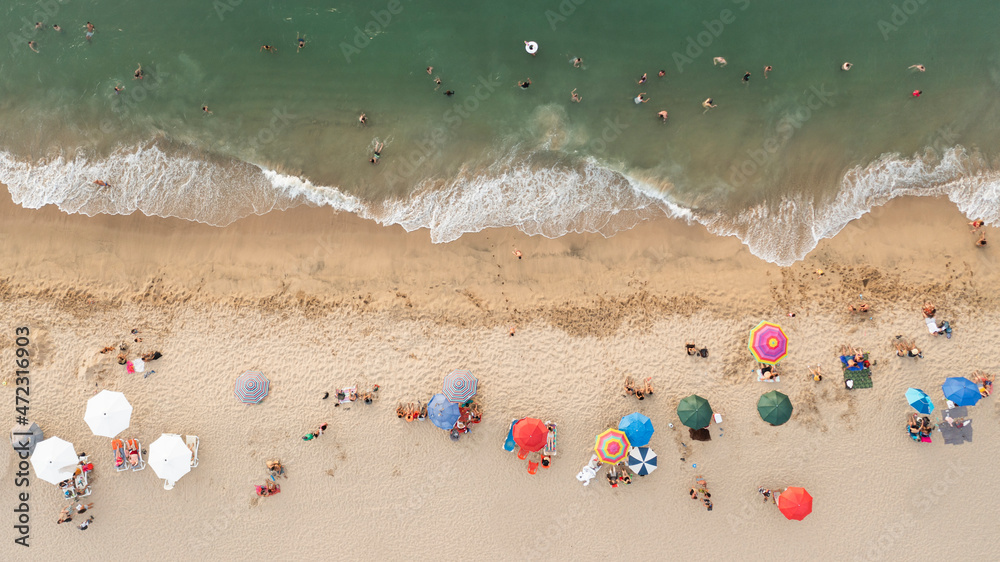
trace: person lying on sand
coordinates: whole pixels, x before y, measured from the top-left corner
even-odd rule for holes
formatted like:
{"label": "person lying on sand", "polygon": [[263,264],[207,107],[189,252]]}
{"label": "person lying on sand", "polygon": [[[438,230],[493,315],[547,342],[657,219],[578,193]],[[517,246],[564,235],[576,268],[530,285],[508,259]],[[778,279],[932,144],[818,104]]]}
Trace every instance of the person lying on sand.
{"label": "person lying on sand", "polygon": [[650,395],[654,393],[653,384],[652,386],[651,377],[647,377],[644,382],[644,386],[643,390],[645,394]]}
{"label": "person lying on sand", "polygon": [[870,306],[866,303],[861,303],[860,305],[856,306],[850,303],[847,308],[849,312],[854,313],[859,312],[864,313],[870,311]]}
{"label": "person lying on sand", "polygon": [[932,304],[928,302],[923,305],[922,311],[925,318],[933,318],[936,313],[936,307]]}
{"label": "person lying on sand", "polygon": [[820,365],[814,368],[808,365],[807,366],[810,372],[810,375],[813,381],[818,382],[822,381],[822,376],[820,370]]}
{"label": "person lying on sand", "polygon": [[626,376],[624,382],[623,386],[625,391],[628,395],[635,395],[636,393],[634,382],[631,376]]}
{"label": "person lying on sand", "polygon": [[396,412],[397,417],[401,419],[405,417],[407,412],[403,405],[401,403],[397,405]]}
{"label": "person lying on sand", "polygon": [[980,390],[981,396],[985,398],[991,395],[992,391],[992,386],[994,379],[994,375],[985,372],[981,370],[974,371],[972,381],[981,385]]}
{"label": "person lying on sand", "polygon": [[773,380],[781,375],[776,371],[772,365],[763,365],[761,368],[761,375],[764,380]]}

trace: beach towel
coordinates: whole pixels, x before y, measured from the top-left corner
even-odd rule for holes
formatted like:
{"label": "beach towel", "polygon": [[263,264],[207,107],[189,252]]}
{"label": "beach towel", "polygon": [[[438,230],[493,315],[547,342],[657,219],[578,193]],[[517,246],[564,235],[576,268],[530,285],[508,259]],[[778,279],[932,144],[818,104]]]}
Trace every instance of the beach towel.
{"label": "beach towel", "polygon": [[144,371],[145,362],[141,359],[137,358],[132,361],[132,364],[135,372],[139,372],[140,373]]}
{"label": "beach towel", "polygon": [[[840,359],[845,370],[846,371],[861,371],[865,369],[863,364],[857,364],[852,367],[848,367],[848,361],[854,357],[852,356],[841,355]],[[863,359],[868,360],[868,354],[865,354]]]}
{"label": "beach towel", "polygon": [[755,372],[757,376],[757,382],[780,382],[780,376],[776,376],[772,379],[766,379],[760,369],[756,369]]}
{"label": "beach towel", "polygon": [[346,387],[337,391],[338,393],[342,392],[346,397],[338,402],[341,404],[346,404],[352,402],[352,395],[356,400],[356,394],[357,386],[351,387]]}
{"label": "beach towel", "polygon": [[513,431],[514,425],[520,420],[514,419],[511,423],[507,437],[505,442],[503,446],[504,450],[509,452],[513,452],[516,447],[516,444],[513,437]]}
{"label": "beach towel", "polygon": [[873,383],[871,378],[870,369],[863,369],[859,371],[851,370],[844,370],[844,381],[851,380],[853,385],[852,389],[860,389],[873,388]]}
{"label": "beach towel", "polygon": [[557,455],[557,425],[546,420],[546,425],[552,427],[552,431],[549,432],[547,436],[547,441],[543,451],[547,455]]}

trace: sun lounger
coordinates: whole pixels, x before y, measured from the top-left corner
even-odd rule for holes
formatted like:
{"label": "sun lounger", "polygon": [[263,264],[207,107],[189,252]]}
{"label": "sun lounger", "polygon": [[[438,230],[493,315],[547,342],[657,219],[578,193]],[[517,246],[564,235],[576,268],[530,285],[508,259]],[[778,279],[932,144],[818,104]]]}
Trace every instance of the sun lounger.
{"label": "sun lounger", "polygon": [[116,471],[120,472],[130,469],[126,458],[126,454],[124,444],[121,439],[112,439],[113,460]]}
{"label": "sun lounger", "polygon": [[557,424],[547,421],[545,426],[553,428],[547,435],[547,441],[543,451],[546,455],[557,455]]}
{"label": "sun lounger", "polygon": [[176,481],[164,480],[164,489],[167,490],[171,490],[174,488]]}
{"label": "sun lounger", "polygon": [[517,455],[520,460],[523,460],[527,458],[528,452],[528,451],[523,448],[519,448],[518,451]]}
{"label": "sun lounger", "polygon": [[185,435],[187,447],[191,450],[192,454],[191,467],[193,468],[198,466],[198,449],[200,441],[197,436]]}
{"label": "sun lounger", "polygon": [[129,439],[127,442],[128,460],[128,464],[133,471],[141,471],[147,466],[142,456],[142,452],[141,443],[135,439]]}
{"label": "sun lounger", "polygon": [[538,462],[529,461],[528,464],[528,473],[532,475],[536,475],[539,464]]}

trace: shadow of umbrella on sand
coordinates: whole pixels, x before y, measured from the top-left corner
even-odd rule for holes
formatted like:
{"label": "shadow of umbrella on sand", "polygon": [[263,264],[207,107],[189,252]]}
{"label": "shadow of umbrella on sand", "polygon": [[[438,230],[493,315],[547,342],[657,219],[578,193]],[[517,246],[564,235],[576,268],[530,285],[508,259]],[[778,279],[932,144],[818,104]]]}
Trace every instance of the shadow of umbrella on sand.
{"label": "shadow of umbrella on sand", "polygon": [[34,452],[35,445],[44,439],[43,433],[36,422],[29,425],[21,424],[15,425],[11,430],[11,442],[15,451],[22,452],[26,450],[29,456]]}

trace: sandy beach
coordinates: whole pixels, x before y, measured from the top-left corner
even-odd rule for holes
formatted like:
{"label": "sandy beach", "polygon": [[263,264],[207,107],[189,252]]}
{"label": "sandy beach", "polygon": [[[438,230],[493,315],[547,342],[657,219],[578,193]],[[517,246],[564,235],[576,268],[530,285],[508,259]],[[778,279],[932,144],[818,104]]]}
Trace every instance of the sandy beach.
{"label": "sandy beach", "polygon": [[[947,199],[897,199],[858,220],[795,265],[783,268],[756,259],[736,238],[717,238],[700,226],[661,218],[614,236],[528,237],[515,230],[489,230],[435,246],[424,231],[409,233],[324,209],[302,207],[245,219],[223,229],[173,219],[67,215],[53,208],[22,210],[2,188],[0,284],[2,391],[14,417],[14,328],[31,327],[31,416],[49,436],[60,436],[91,456],[94,522],[86,534],[55,522],[63,504],[57,487],[31,477],[31,547],[4,546],[8,559],[41,560],[71,553],[87,559],[133,549],[146,558],[440,559],[443,552],[503,560],[655,557],[779,560],[804,553],[814,559],[917,560],[945,550],[954,559],[992,560],[989,522],[999,511],[990,500],[1000,489],[992,478],[998,433],[996,396],[970,407],[975,441],[958,446],[914,443],[905,434],[907,387],[924,388],[943,410],[942,383],[947,376],[970,376],[974,369],[1000,372],[1000,275],[993,247],[977,248],[964,218]],[[95,437],[83,421],[86,400],[103,388],[124,392],[135,409],[127,432],[147,445],[165,432],[200,436],[200,464],[167,492],[152,470],[115,473],[108,438]],[[659,471],[613,490],[600,476],[585,488],[574,477],[590,457],[595,435],[635,410],[650,416],[657,430],[649,444],[660,456]],[[457,443],[428,422],[405,423],[393,414],[398,403],[426,401],[456,367],[477,374],[484,421]],[[524,462],[501,449],[511,419],[528,416],[559,422],[559,452],[550,468],[530,476]],[[756,382],[746,334],[762,318],[782,323],[791,341],[780,384]],[[708,442],[691,442],[674,413],[679,399],[695,392],[724,417]],[[802,522],[789,521],[756,493],[759,487],[803,486],[815,497],[814,512]],[[836,355],[840,344],[859,345],[872,353],[874,389],[845,390]],[[246,369],[262,370],[271,380],[271,394],[257,406],[241,405],[232,394],[233,379]],[[760,394],[777,388],[796,406],[790,422],[775,428],[761,421],[754,407]],[[100,349],[125,342],[133,354],[161,350],[150,377],[130,374]],[[336,408],[322,393],[352,385],[381,387],[376,402]],[[266,480],[265,460],[279,458],[288,470],[280,495],[258,499],[253,488]],[[13,520],[15,455],[2,447],[0,506]],[[930,300],[955,329],[951,340],[928,335],[919,308]],[[652,377],[658,392],[641,402],[622,394],[624,376]],[[698,474],[710,485],[715,510],[708,512],[686,495]],[[890,343],[897,334],[915,339],[925,358],[896,358]],[[707,360],[684,354],[686,339],[710,348]],[[300,438],[326,421],[328,433],[309,443]],[[806,366],[822,364],[825,380],[813,383]],[[848,314],[862,294],[872,314]],[[16,537],[10,522],[2,533],[6,545]]]}

